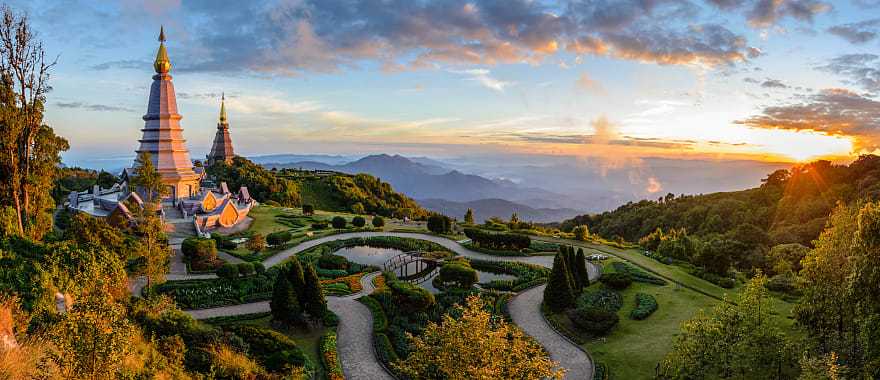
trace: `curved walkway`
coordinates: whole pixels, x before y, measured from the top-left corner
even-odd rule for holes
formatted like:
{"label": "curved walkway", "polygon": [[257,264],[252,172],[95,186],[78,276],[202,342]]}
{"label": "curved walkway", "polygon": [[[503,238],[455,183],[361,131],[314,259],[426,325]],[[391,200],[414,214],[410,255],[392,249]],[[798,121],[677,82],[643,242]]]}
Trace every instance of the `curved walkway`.
{"label": "curved walkway", "polygon": [[[339,324],[337,332],[337,349],[344,374],[347,379],[393,379],[384,369],[375,354],[373,345],[372,326],[372,314],[368,308],[356,300],[360,296],[372,293],[375,288],[371,281],[381,272],[373,272],[362,277],[360,282],[363,288],[360,292],[341,297],[327,296],[328,308],[339,316]],[[251,303],[206,309],[185,311],[195,319],[203,319],[222,316],[230,316],[266,312],[270,311],[269,301]]]}
{"label": "curved walkway", "polygon": [[[374,352],[372,333],[372,315],[367,307],[355,300],[361,295],[371,293],[373,289],[372,278],[380,273],[376,272],[361,278],[363,290],[358,293],[342,297],[328,297],[328,305],[340,318],[337,345],[344,373],[349,379],[392,379],[379,362]],[[586,352],[553,329],[542,316],[540,308],[543,298],[543,285],[522,292],[508,303],[512,321],[547,349],[552,359],[566,369],[565,379],[591,379],[594,370],[592,360]],[[458,243],[447,238],[421,233],[389,232],[353,232],[326,236],[304,242],[280,252],[263,261],[265,268],[280,264],[295,254],[324,243],[336,240],[385,236],[419,239],[434,242],[464,257],[496,261],[515,261],[552,267],[553,256],[495,256],[469,250]],[[186,311],[198,319],[269,311],[269,303],[264,301],[255,303],[200,310]],[[169,280],[199,279],[217,277],[213,275],[168,275]],[[595,281],[601,273],[599,267],[588,263],[587,267],[590,281]]]}

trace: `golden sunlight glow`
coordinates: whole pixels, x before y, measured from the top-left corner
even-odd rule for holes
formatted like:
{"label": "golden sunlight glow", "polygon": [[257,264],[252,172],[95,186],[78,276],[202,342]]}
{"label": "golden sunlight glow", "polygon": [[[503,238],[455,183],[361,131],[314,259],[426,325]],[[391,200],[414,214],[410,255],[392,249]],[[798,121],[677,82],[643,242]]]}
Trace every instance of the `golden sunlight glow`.
{"label": "golden sunlight glow", "polygon": [[849,155],[853,150],[853,141],[851,137],[845,136],[832,136],[821,133],[809,131],[802,131],[770,130],[770,136],[763,143],[762,149],[771,154],[777,154],[800,162],[804,162],[826,157]]}

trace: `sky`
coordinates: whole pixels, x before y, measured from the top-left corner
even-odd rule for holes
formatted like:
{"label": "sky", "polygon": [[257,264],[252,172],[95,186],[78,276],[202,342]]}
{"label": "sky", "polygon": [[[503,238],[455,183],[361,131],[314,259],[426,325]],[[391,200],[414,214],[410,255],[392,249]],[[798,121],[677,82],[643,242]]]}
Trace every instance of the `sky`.
{"label": "sky", "polygon": [[880,147],[880,1],[760,0],[571,0],[549,1],[507,0],[460,0],[128,1],[9,1],[14,10],[27,13],[50,55],[57,56],[46,107],[46,122],[72,143],[64,161],[133,158],[143,121],[160,25],[164,26],[182,123],[193,158],[205,157],[214,136],[221,93],[225,93],[233,142],[238,155],[394,153],[433,157],[462,157],[492,154],[553,155],[624,160],[651,157],[796,162],[824,157],[845,160]]}

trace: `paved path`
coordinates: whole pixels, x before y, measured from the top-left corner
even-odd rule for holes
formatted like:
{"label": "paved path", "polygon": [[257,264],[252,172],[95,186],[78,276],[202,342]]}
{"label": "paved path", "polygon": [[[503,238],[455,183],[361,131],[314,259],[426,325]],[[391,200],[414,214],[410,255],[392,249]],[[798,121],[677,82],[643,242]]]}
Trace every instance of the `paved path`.
{"label": "paved path", "polygon": [[[566,370],[565,379],[592,379],[594,371],[593,363],[589,355],[579,347],[554,330],[542,315],[541,308],[545,284],[520,293],[509,301],[508,308],[512,321],[530,336],[539,342],[550,354],[551,359],[558,362],[560,366]],[[597,266],[590,264],[587,268],[590,281],[595,281],[601,273]]]}
{"label": "paved path", "polygon": [[[372,314],[368,308],[355,299],[372,293],[375,289],[371,281],[381,272],[375,272],[361,277],[361,284],[363,288],[360,292],[341,297],[327,296],[328,308],[339,316],[339,324],[337,332],[337,349],[344,374],[347,379],[384,379],[393,380],[380,363],[374,351],[372,329]],[[190,315],[197,319],[258,313],[270,311],[269,301],[236,305],[207,309],[185,311]]]}
{"label": "paved path", "polygon": [[233,264],[237,264],[245,262],[245,261],[228,253],[222,251],[218,251],[217,253],[217,257],[224,261],[224,262]]}
{"label": "paved path", "polygon": [[[361,278],[365,289],[357,294],[344,297],[328,297],[328,305],[340,318],[338,344],[340,357],[346,377],[352,379],[391,379],[378,362],[374,352],[372,340],[372,316],[367,308],[354,299],[359,296],[371,292],[373,288],[371,281],[376,273]],[[509,308],[513,321],[529,335],[533,337],[550,352],[551,357],[567,370],[565,379],[590,379],[594,370],[590,357],[576,345],[555,331],[542,316],[540,309],[544,286],[539,286],[519,294],[510,301]],[[442,237],[419,233],[387,232],[353,232],[326,236],[301,243],[268,258],[263,263],[267,268],[282,263],[290,257],[305,250],[330,241],[361,237],[389,236],[419,239],[434,242],[464,257],[496,261],[516,261],[552,267],[553,256],[495,256],[469,250],[456,242]],[[227,315],[235,315],[269,311],[268,302],[252,303],[211,309],[186,311],[198,319]],[[595,281],[601,273],[600,268],[588,262],[587,268],[590,280]],[[181,279],[214,278],[214,275],[193,275],[175,276],[169,275],[168,280]]]}

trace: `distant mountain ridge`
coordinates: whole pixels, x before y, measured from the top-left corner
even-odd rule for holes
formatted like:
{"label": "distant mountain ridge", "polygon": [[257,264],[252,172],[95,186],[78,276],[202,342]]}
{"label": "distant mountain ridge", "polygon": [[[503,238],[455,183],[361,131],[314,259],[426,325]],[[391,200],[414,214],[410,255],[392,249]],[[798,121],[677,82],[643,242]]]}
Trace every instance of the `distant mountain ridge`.
{"label": "distant mountain ridge", "polygon": [[468,208],[474,211],[475,222],[482,222],[493,216],[507,220],[515,212],[520,220],[543,223],[556,221],[571,218],[583,212],[569,208],[535,208],[501,199],[484,199],[467,202],[457,202],[440,199],[417,199],[418,203],[426,208],[462,220]]}

